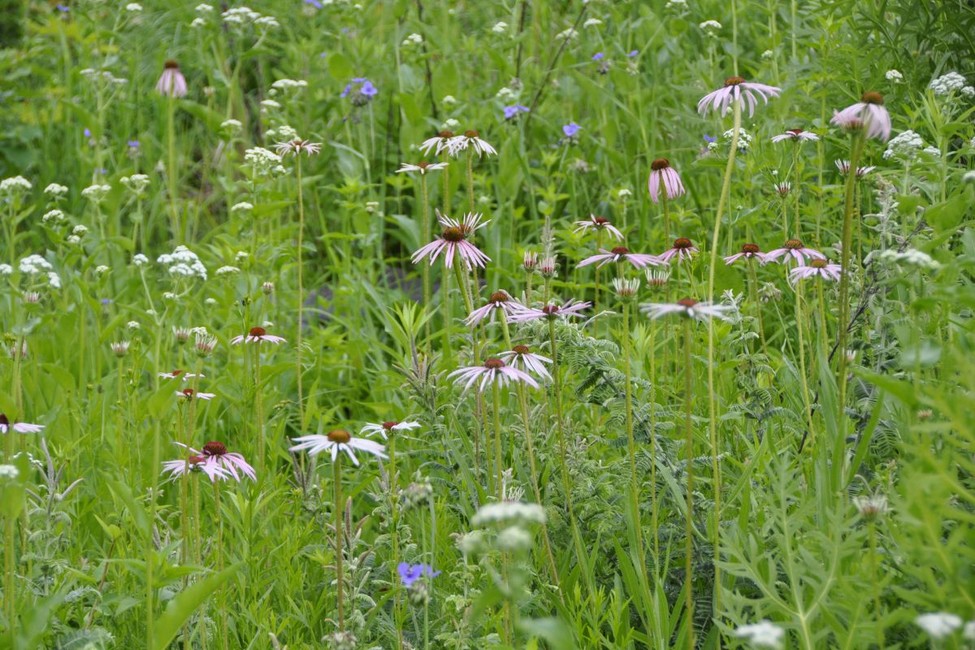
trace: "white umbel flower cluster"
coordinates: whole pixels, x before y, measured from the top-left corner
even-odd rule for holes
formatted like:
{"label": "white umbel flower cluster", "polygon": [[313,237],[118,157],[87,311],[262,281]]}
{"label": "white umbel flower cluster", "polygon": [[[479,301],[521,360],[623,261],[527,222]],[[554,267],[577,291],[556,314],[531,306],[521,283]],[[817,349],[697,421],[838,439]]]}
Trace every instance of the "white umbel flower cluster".
{"label": "white umbel flower cluster", "polygon": [[921,268],[932,270],[936,270],[940,269],[942,265],[926,253],[915,249],[906,249],[903,252],[891,249],[882,252],[879,257],[881,260],[896,263],[901,263]]}
{"label": "white umbel flower cluster", "polygon": [[949,96],[956,92],[967,98],[971,98],[975,97],[975,87],[968,85],[966,79],[960,74],[956,72],[949,72],[933,80],[928,86],[936,96]]}
{"label": "white umbel flower cluster", "polygon": [[199,259],[197,255],[184,246],[180,245],[170,254],[166,254],[160,255],[157,259],[157,263],[167,266],[170,274],[188,277],[198,277],[203,280],[207,280],[207,269]]}
{"label": "white umbel flower cluster", "polygon": [[919,134],[912,130],[907,130],[897,135],[888,142],[887,147],[883,154],[884,159],[897,158],[907,160],[911,160],[915,158],[918,151],[925,147],[925,143]]}
{"label": "white umbel flower cluster", "polygon": [[30,191],[33,185],[28,180],[21,176],[16,176],[14,177],[6,178],[0,181],[0,194],[8,195]]}
{"label": "white umbel flower cluster", "polygon": [[545,524],[546,518],[544,508],[537,504],[518,502],[510,502],[492,503],[480,507],[472,519],[472,525],[479,526],[490,524],[529,523]]}

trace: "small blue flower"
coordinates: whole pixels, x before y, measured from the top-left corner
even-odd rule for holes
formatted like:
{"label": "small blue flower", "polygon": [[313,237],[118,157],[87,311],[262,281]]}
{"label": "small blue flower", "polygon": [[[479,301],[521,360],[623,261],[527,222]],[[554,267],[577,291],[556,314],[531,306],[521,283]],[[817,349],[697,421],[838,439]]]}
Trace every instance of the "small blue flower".
{"label": "small blue flower", "polygon": [[628,57],[631,58],[638,56],[639,52],[638,50],[633,50],[628,53]]}
{"label": "small blue flower", "polygon": [[354,106],[363,106],[373,99],[372,98],[378,94],[378,90],[369,79],[360,77],[352,79],[350,83],[346,85],[339,97],[350,98]]}
{"label": "small blue flower", "polygon": [[430,565],[421,563],[421,564],[412,565],[404,562],[398,565],[397,569],[404,586],[409,587],[423,576],[434,578],[442,573],[439,571],[434,571]]}
{"label": "small blue flower", "polygon": [[57,10],[63,13],[66,13],[70,11],[69,7],[63,4],[57,4],[56,7]]}
{"label": "small blue flower", "polygon": [[83,133],[84,137],[89,138],[91,137],[91,132],[89,128],[85,128],[83,131]]}
{"label": "small blue flower", "polygon": [[597,52],[592,56],[592,60],[597,61],[603,60],[604,56],[605,56],[603,52]]}
{"label": "small blue flower", "polygon": [[530,111],[528,107],[518,104],[514,104],[516,105],[506,106],[503,108],[504,114],[504,119],[509,120],[515,118],[518,114],[522,113],[526,113]]}
{"label": "small blue flower", "polygon": [[140,149],[140,142],[137,140],[130,140],[126,143],[130,149],[136,150]]}
{"label": "small blue flower", "polygon": [[304,0],[304,4],[310,5],[316,8],[317,9],[321,9],[323,8],[323,4],[318,0]]}
{"label": "small blue flower", "polygon": [[712,143],[716,142],[717,138],[713,136],[708,135],[704,134],[703,139],[708,143]]}
{"label": "small blue flower", "polygon": [[573,138],[581,131],[582,127],[574,122],[570,122],[562,127],[562,131],[567,138]]}

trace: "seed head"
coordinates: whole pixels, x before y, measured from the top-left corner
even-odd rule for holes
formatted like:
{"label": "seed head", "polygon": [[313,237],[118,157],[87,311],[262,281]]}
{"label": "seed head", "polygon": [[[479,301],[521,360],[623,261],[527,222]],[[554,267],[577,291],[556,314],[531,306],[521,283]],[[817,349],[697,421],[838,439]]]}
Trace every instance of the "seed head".
{"label": "seed head", "polygon": [[221,456],[227,454],[227,448],[223,443],[216,441],[210,441],[204,445],[202,450],[205,456]]}
{"label": "seed head", "polygon": [[512,350],[517,354],[522,355],[529,354],[530,350],[527,345],[517,345],[513,346]]}
{"label": "seed head", "polygon": [[681,237],[676,239],[673,244],[673,249],[689,249],[693,247],[693,243],[690,239]]}
{"label": "seed head", "polygon": [[507,293],[503,291],[498,291],[490,294],[489,302],[494,303],[501,303],[506,302],[510,299]]}
{"label": "seed head", "polygon": [[689,298],[685,298],[678,301],[676,303],[686,308],[691,308],[698,304],[697,300]]}
{"label": "seed head", "polygon": [[615,255],[626,255],[630,253],[629,249],[625,247],[615,247],[610,251]]}
{"label": "seed head", "polygon": [[760,252],[760,248],[757,244],[751,243],[747,243],[742,246],[741,252],[747,254],[755,254]]}
{"label": "seed head", "polygon": [[442,238],[447,241],[456,243],[465,240],[465,231],[461,228],[452,226],[443,230],[442,234]]}
{"label": "seed head", "polygon": [[171,69],[178,70],[180,65],[174,60],[170,59],[165,61],[164,65],[164,69]]}
{"label": "seed head", "polygon": [[864,103],[880,105],[884,105],[884,98],[882,94],[878,92],[874,91],[868,91],[863,94],[861,98]]}
{"label": "seed head", "polygon": [[493,370],[497,370],[505,367],[505,363],[501,360],[497,358],[488,358],[484,363],[484,367]]}
{"label": "seed head", "polygon": [[330,441],[335,443],[344,444],[348,443],[351,439],[351,435],[347,431],[338,429],[331,431],[327,434],[327,437]]}
{"label": "seed head", "polygon": [[823,259],[816,258],[809,261],[809,266],[819,269],[825,268],[828,264],[827,260]]}
{"label": "seed head", "polygon": [[651,164],[651,171],[659,171],[670,167],[669,159],[664,158],[654,160]]}
{"label": "seed head", "polygon": [[248,335],[252,337],[262,337],[267,334],[266,329],[261,327],[254,327],[249,330]]}
{"label": "seed head", "polygon": [[790,239],[785,242],[784,247],[791,250],[798,250],[804,248],[802,241],[798,239]]}
{"label": "seed head", "polygon": [[739,85],[745,82],[745,78],[738,76],[733,76],[726,79],[724,84],[726,87]]}

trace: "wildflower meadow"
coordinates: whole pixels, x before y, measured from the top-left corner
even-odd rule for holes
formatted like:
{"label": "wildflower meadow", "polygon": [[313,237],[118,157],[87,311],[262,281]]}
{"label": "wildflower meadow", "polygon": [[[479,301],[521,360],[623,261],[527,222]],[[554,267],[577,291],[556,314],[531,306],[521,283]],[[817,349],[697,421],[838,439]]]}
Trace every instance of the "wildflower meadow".
{"label": "wildflower meadow", "polygon": [[971,0],[254,0],[250,3],[0,0],[0,535],[0,649],[515,650],[912,648],[975,649],[975,7]]}

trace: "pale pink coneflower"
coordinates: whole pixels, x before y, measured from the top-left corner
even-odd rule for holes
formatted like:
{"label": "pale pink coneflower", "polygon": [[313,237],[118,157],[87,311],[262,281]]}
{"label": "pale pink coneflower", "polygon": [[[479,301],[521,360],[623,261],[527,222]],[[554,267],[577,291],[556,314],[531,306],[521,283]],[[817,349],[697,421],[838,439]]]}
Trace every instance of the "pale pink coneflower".
{"label": "pale pink coneflower", "polygon": [[525,322],[542,319],[553,319],[560,317],[581,316],[581,311],[591,307],[591,303],[587,302],[578,302],[573,299],[562,305],[551,303],[547,304],[540,309],[528,308],[511,316],[510,320],[513,322]]}
{"label": "pale pink coneflower", "polygon": [[782,89],[768,85],[748,82],[742,77],[734,76],[727,79],[723,87],[708,94],[698,102],[697,109],[700,114],[705,114],[709,108],[719,111],[723,117],[735,101],[744,100],[743,104],[748,107],[750,117],[753,113],[759,97],[767,104],[769,97],[777,97]]}
{"label": "pale pink coneflower", "polygon": [[600,249],[600,253],[584,259],[576,266],[579,268],[596,263],[600,267],[611,262],[619,262],[626,261],[632,264],[635,268],[641,269],[651,265],[655,266],[665,263],[654,255],[632,253],[625,247],[615,247],[610,250]]}
{"label": "pale pink coneflower", "polygon": [[15,422],[11,423],[5,413],[0,413],[0,433],[6,434],[10,430],[20,433],[37,433],[42,431],[46,427],[43,425],[21,422]]}
{"label": "pale pink coneflower", "polygon": [[301,139],[297,138],[286,142],[279,142],[274,145],[276,153],[280,156],[284,157],[288,155],[293,155],[297,156],[304,152],[309,156],[318,154],[321,151],[322,143],[316,143]]}
{"label": "pale pink coneflower", "polygon": [[188,401],[195,399],[199,399],[209,401],[216,397],[216,394],[196,391],[190,388],[187,388],[180,391],[176,391],[176,395]]}
{"label": "pale pink coneflower", "polygon": [[759,245],[752,243],[747,243],[742,245],[741,252],[723,258],[726,265],[731,265],[740,259],[745,259],[747,260],[756,259],[761,262],[765,262],[765,255],[760,250]]}
{"label": "pale pink coneflower", "polygon": [[191,454],[187,459],[164,462],[164,471],[168,471],[174,476],[178,476],[188,471],[197,470],[202,471],[208,475],[214,483],[217,479],[224,480],[231,478],[241,482],[243,475],[255,481],[256,477],[254,469],[239,453],[229,452],[223,443],[215,441],[210,441],[203,446],[202,451],[198,451],[182,443],[175,443],[188,450]]}
{"label": "pale pink coneflower", "polygon": [[438,132],[434,137],[429,138],[419,145],[419,150],[429,156],[431,151],[438,155],[445,151],[449,152],[450,142],[454,136],[453,132],[445,130]]}
{"label": "pale pink coneflower", "polygon": [[177,62],[173,60],[167,60],[164,65],[164,70],[155,87],[156,91],[165,96],[176,98],[180,98],[186,96],[187,92],[187,86],[186,81],[180,70]]}
{"label": "pale pink coneflower", "polygon": [[669,263],[674,257],[678,261],[690,261],[698,251],[690,239],[682,237],[674,240],[672,247],[656,257],[662,262]]}
{"label": "pale pink coneflower", "polygon": [[[840,173],[845,176],[849,172],[850,166],[850,162],[847,160],[836,160],[835,164]],[[863,167],[858,167],[856,173],[856,178],[861,178],[875,169],[875,166],[865,166]]]}
{"label": "pale pink coneflower", "polygon": [[264,327],[254,327],[249,330],[248,334],[235,337],[231,340],[231,345],[237,345],[243,343],[257,343],[266,342],[276,344],[287,342],[284,338],[268,334]]}
{"label": "pale pink coneflower", "polygon": [[575,233],[586,232],[590,231],[599,232],[605,231],[620,241],[624,238],[622,232],[613,225],[609,220],[602,216],[590,215],[589,219],[573,222],[576,227],[573,231]]}
{"label": "pale pink coneflower", "polygon": [[423,161],[417,164],[401,163],[400,169],[396,170],[396,173],[418,173],[422,176],[430,172],[442,170],[448,166],[448,162],[430,163]]}
{"label": "pale pink coneflower", "polygon": [[425,257],[429,257],[429,262],[432,266],[439,255],[443,252],[445,264],[448,269],[452,268],[455,256],[459,256],[469,271],[475,266],[483,268],[490,259],[468,240],[469,236],[488,223],[481,221],[482,216],[478,213],[467,213],[461,222],[437,212],[437,219],[443,229],[440,237],[416,251],[411,258],[413,263],[417,264]]}
{"label": "pale pink coneflower", "polygon": [[704,302],[699,302],[693,299],[686,298],[674,303],[648,303],[640,306],[641,311],[647,314],[650,319],[654,320],[664,316],[675,314],[702,321],[714,318],[727,321],[731,320],[731,314],[736,309],[730,305],[717,305]]}
{"label": "pale pink coneflower", "polygon": [[333,463],[337,460],[339,452],[345,452],[356,467],[360,464],[354,452],[362,451],[382,459],[388,458],[385,452],[385,447],[379,443],[371,440],[360,438],[353,438],[346,430],[334,430],[325,435],[307,435],[291,439],[299,444],[290,447],[290,451],[307,451],[309,455],[314,456],[324,451],[330,452]]}
{"label": "pale pink coneflower", "polygon": [[380,423],[368,423],[364,425],[360,431],[360,434],[373,435],[378,434],[382,436],[383,440],[387,440],[389,435],[393,432],[406,431],[421,427],[420,423],[412,421],[405,421],[401,422],[395,421],[387,421]]}
{"label": "pale pink coneflower", "polygon": [[463,383],[465,391],[480,380],[479,391],[483,391],[491,382],[498,382],[501,387],[505,386],[510,382],[522,382],[534,388],[539,388],[538,383],[529,375],[523,371],[508,365],[499,358],[487,358],[482,365],[464,367],[450,373],[447,378],[456,378],[455,383],[459,384]]}
{"label": "pale pink coneflower", "polygon": [[170,372],[158,373],[158,377],[166,379],[172,379],[181,378],[185,381],[192,378],[205,378],[205,374],[188,373],[180,369],[176,369]]}
{"label": "pale pink coneflower", "polygon": [[505,291],[501,290],[491,294],[486,305],[472,311],[465,321],[468,326],[473,326],[490,316],[493,321],[494,312],[498,310],[503,311],[506,316],[510,316],[521,310],[527,309],[526,307],[512,298],[512,296]]}
{"label": "pale pink coneflower", "polygon": [[485,154],[490,155],[497,155],[497,152],[493,146],[480,138],[478,131],[474,130],[468,130],[461,135],[457,135],[450,139],[448,146],[449,153],[454,156],[470,148],[479,157]]}
{"label": "pale pink coneflower", "polygon": [[892,125],[890,116],[884,105],[884,99],[881,93],[873,91],[863,93],[860,101],[834,114],[831,123],[844,128],[855,128],[859,126],[865,128],[866,136],[880,139],[886,142],[890,137]]}
{"label": "pale pink coneflower", "polygon": [[763,263],[777,261],[779,257],[784,257],[783,262],[791,258],[796,260],[800,265],[806,265],[807,258],[814,259],[825,259],[825,255],[818,251],[805,247],[800,239],[788,239],[781,248],[765,253]]}
{"label": "pale pink coneflower", "polygon": [[790,129],[781,134],[772,137],[771,142],[776,143],[784,141],[790,141],[799,144],[806,141],[819,141],[819,136],[812,132],[796,128],[798,129]]}
{"label": "pale pink coneflower", "polygon": [[789,279],[794,284],[800,280],[817,277],[832,281],[839,281],[842,270],[840,264],[830,263],[825,259],[816,258],[809,261],[808,265],[798,266],[792,269],[789,273]]}
{"label": "pale pink coneflower", "polygon": [[651,164],[651,171],[648,180],[648,186],[650,197],[655,204],[659,202],[662,185],[667,200],[675,199],[685,194],[685,189],[678,173],[671,167],[668,159],[664,158],[654,160]]}
{"label": "pale pink coneflower", "polygon": [[540,355],[531,352],[529,347],[525,345],[514,345],[511,350],[503,352],[498,355],[500,359],[511,366],[529,371],[545,379],[551,379],[551,376],[544,364],[551,364],[552,360],[550,358]]}

